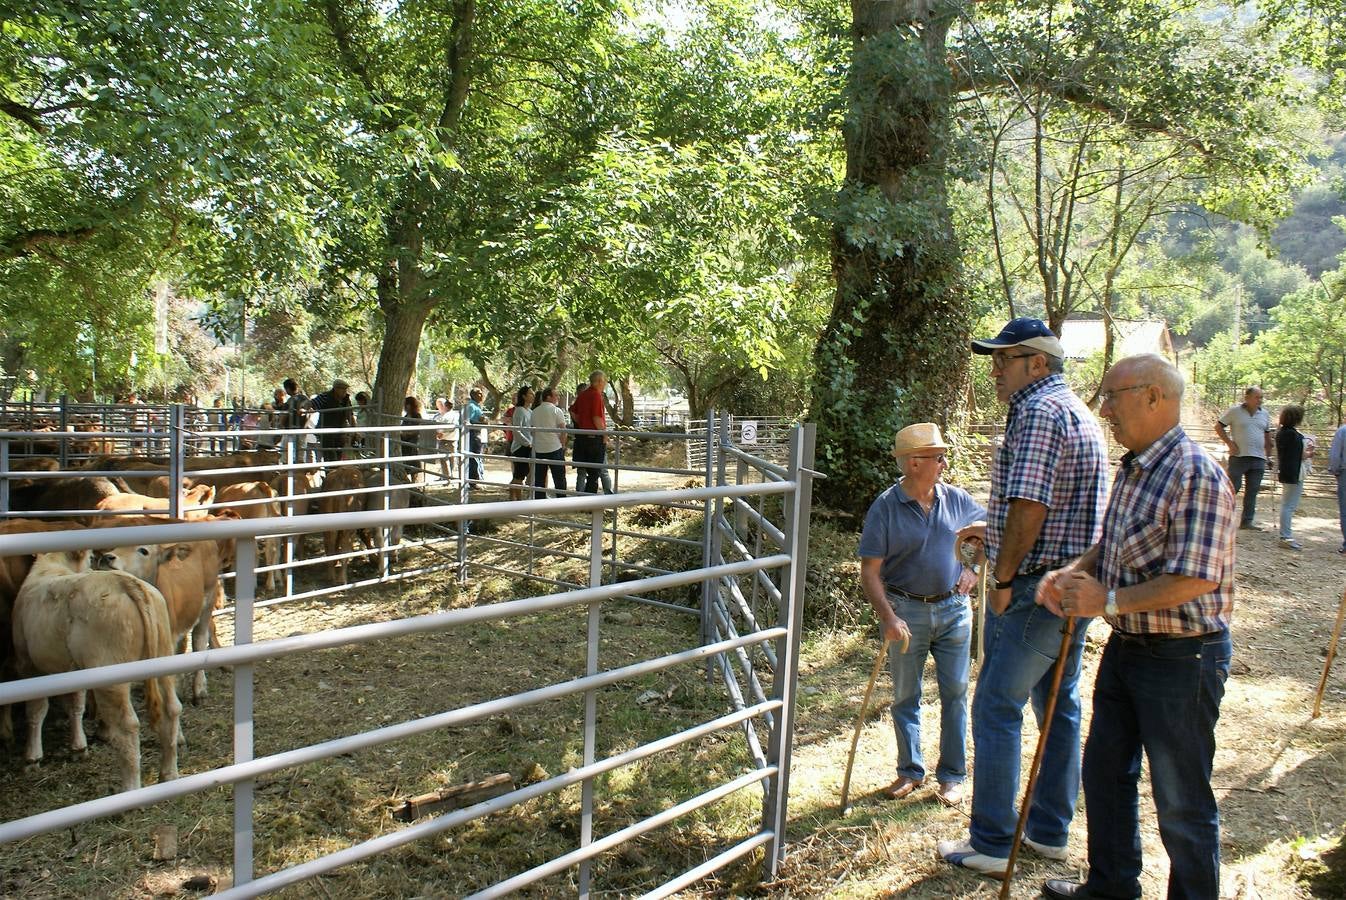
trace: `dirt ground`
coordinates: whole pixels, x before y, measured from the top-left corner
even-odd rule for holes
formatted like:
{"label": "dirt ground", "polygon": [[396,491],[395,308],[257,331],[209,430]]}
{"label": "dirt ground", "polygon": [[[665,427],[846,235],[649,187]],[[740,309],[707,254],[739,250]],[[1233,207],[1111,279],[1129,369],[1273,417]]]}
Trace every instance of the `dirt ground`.
{"label": "dirt ground", "polygon": [[[1346,897],[1346,863],[1340,842],[1346,819],[1346,663],[1337,664],[1318,720],[1308,718],[1346,576],[1334,512],[1324,500],[1311,500],[1295,523],[1304,552],[1281,550],[1272,531],[1240,533],[1233,672],[1224,702],[1214,780],[1224,816],[1224,898]],[[934,803],[931,786],[897,804],[875,795],[893,777],[893,739],[882,676],[858,753],[848,816],[836,808],[851,730],[877,645],[873,629],[815,629],[804,636],[787,860],[775,879],[759,885],[757,864],[737,866],[696,886],[683,896],[990,898],[1000,883],[937,862],[935,843],[965,834],[967,813]],[[574,676],[583,666],[583,615],[569,614],[478,627],[266,663],[258,668],[258,754],[272,752]],[[397,829],[391,810],[406,796],[506,771],[523,783],[577,764],[579,701],[563,701],[267,777],[258,784],[258,872],[266,872]],[[213,878],[216,891],[227,884],[232,840],[229,792],[222,790],[0,848],[0,898],[199,896],[213,889],[184,887],[191,877]],[[462,895],[575,846],[578,794],[571,790],[283,892],[292,898],[443,897]],[[758,794],[746,792],[601,859],[595,880],[603,896],[633,896],[649,890],[756,828]],[[596,833],[601,835],[744,771],[742,736],[727,735],[603,780]],[[600,697],[601,755],[723,713],[723,692],[690,668],[660,674]],[[526,595],[520,587],[494,578],[465,593],[441,577],[336,601],[299,603],[259,617],[259,639]],[[114,770],[105,744],[77,757],[61,749],[63,718],[55,707],[48,723],[48,761],[31,770],[11,754],[0,760],[0,820],[105,793]],[[602,666],[686,648],[697,640],[694,617],[622,606],[604,617]],[[232,677],[212,674],[210,699],[185,713],[184,774],[229,762]],[[1036,897],[1043,878],[1077,873],[1086,858],[1082,812],[1064,865],[1025,855],[1012,896]],[[1166,865],[1148,795],[1142,797],[1147,896],[1162,897]],[[815,556],[835,558],[837,590],[852,590],[846,538],[818,527]],[[153,862],[152,829],[173,824],[180,838],[176,861]],[[934,758],[938,716],[933,678],[928,678],[924,721],[927,758]],[[575,894],[573,871],[535,885],[525,896],[564,897]],[[1082,681],[1087,703],[1106,625],[1091,631]],[[158,748],[144,740],[144,770],[152,773]],[[1036,739],[1030,722],[1025,731],[1025,772]],[[1264,499],[1263,522],[1272,521],[1272,504]]]}
{"label": "dirt ground", "polygon": [[[1346,816],[1346,669],[1339,660],[1329,681],[1320,719],[1309,718],[1346,579],[1346,559],[1335,552],[1341,541],[1334,505],[1326,500],[1307,500],[1294,522],[1303,553],[1279,548],[1274,530],[1273,501],[1265,494],[1259,516],[1267,530],[1239,533],[1233,668],[1222,707],[1213,783],[1222,808],[1223,899],[1346,897],[1346,853],[1341,844]],[[872,634],[852,639],[816,640],[805,655],[792,807],[794,818],[790,857],[772,894],[790,896],[947,898],[996,896],[1001,883],[936,861],[936,841],[966,836],[967,808],[949,811],[933,800],[933,779],[912,799],[894,803],[875,793],[894,778],[894,741],[886,706],[891,694],[886,675],[881,675],[874,709],[862,736],[852,788],[854,808],[844,819],[835,810],[851,729],[877,645]],[[1026,854],[1013,888],[1013,897],[1035,898],[1045,877],[1076,877],[1085,865],[1084,812],[1072,830],[1069,863],[1054,863]],[[1167,866],[1146,784],[1141,800],[1146,897],[1164,896]],[[923,742],[926,759],[937,759],[938,701],[930,671],[923,700]],[[1090,631],[1081,683],[1087,709],[1107,626],[1099,621]],[[1036,737],[1030,718],[1025,730],[1024,772],[1028,768]]]}

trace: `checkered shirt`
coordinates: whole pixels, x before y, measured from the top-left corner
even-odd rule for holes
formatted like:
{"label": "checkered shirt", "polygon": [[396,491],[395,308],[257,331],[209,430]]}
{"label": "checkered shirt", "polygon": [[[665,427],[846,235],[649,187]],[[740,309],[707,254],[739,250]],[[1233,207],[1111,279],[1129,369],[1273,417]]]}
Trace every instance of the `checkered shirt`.
{"label": "checkered shirt", "polygon": [[1124,615],[1107,620],[1116,628],[1132,634],[1154,634],[1217,631],[1229,627],[1233,605],[1237,517],[1230,480],[1220,466],[1177,425],[1140,453],[1126,453],[1116,474],[1111,497],[1104,520],[1097,575],[1102,584],[1114,589],[1146,582],[1164,574],[1184,575],[1217,583],[1217,589],[1173,608]]}
{"label": "checkered shirt", "polygon": [[1010,396],[1005,437],[992,466],[987,535],[988,556],[994,559],[1002,543],[1010,500],[1023,498],[1049,507],[1038,539],[1018,568],[1019,573],[1061,564],[1080,556],[1098,542],[1107,496],[1108,461],[1102,433],[1095,416],[1071,390],[1061,375],[1053,374],[1023,387]]}

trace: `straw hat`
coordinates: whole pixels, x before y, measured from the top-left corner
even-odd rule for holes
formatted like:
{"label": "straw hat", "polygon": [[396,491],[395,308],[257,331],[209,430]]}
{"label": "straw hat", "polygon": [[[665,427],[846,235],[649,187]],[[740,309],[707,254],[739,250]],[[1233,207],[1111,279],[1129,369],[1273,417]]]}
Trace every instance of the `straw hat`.
{"label": "straw hat", "polygon": [[902,429],[895,434],[892,453],[893,457],[902,457],[919,451],[932,449],[947,450],[949,446],[944,443],[938,425],[934,423],[916,423]]}

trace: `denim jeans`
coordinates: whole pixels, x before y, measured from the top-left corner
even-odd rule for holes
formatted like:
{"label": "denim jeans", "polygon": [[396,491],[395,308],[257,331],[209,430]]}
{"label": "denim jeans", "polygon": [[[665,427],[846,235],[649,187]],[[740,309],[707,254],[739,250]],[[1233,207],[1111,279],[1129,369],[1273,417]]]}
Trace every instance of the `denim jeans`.
{"label": "denim jeans", "polygon": [[[573,454],[573,460],[577,463],[595,463],[602,464],[605,460],[606,447],[602,436],[582,435],[575,436]],[[597,493],[600,481],[605,482],[606,493],[611,493],[610,483],[606,483],[606,471],[600,466],[577,466],[576,490],[586,493]]]}
{"label": "denim jeans", "polygon": [[939,602],[929,603],[889,595],[888,599],[898,617],[905,621],[911,632],[907,653],[901,653],[898,645],[890,647],[889,664],[894,690],[894,700],[891,709],[898,751],[897,774],[922,782],[926,774],[921,748],[920,711],[923,672],[927,656],[933,656],[941,706],[940,753],[936,771],[938,782],[962,783],[966,777],[967,693],[970,667],[971,609],[966,595],[956,595]]}
{"label": "denim jeans", "polygon": [[536,453],[537,462],[534,474],[535,497],[542,500],[547,494],[546,489],[547,475],[550,470],[554,488],[563,496],[567,490],[567,484],[564,447],[553,451]]}
{"label": "denim jeans", "polygon": [[[1023,708],[1030,699],[1040,728],[1061,642],[1063,621],[1032,600],[1041,576],[1018,575],[1013,582],[1010,605],[1002,615],[986,610],[984,656],[972,705],[972,728],[975,762],[970,840],[976,852],[1000,858],[1008,857],[1018,817],[1022,740]],[[1078,686],[1083,642],[1089,619],[1081,619],[1071,643],[1026,828],[1026,837],[1050,846],[1065,846],[1079,793],[1081,712]]]}
{"label": "denim jeans", "polygon": [[1339,519],[1339,523],[1342,534],[1342,541],[1341,548],[1346,551],[1346,472],[1337,476],[1337,496]]}
{"label": "denim jeans", "polygon": [[1161,838],[1170,861],[1168,899],[1213,900],[1219,896],[1219,812],[1210,783],[1215,745],[1215,729],[1231,660],[1231,641],[1227,631],[1198,637],[1171,639],[1125,639],[1115,633],[1105,648],[1095,685],[1091,728],[1084,753],[1083,772],[1088,822],[1089,890],[1106,897],[1140,898],[1141,853],[1138,786],[1143,751],[1148,758]]}
{"label": "denim jeans", "polygon": [[1253,524],[1256,508],[1256,504],[1266,466],[1266,460],[1260,457],[1250,456],[1234,456],[1229,459],[1228,474],[1231,480],[1234,493],[1238,494],[1242,486],[1244,490],[1242,509],[1241,526],[1247,526]]}
{"label": "denim jeans", "polygon": [[1303,481],[1296,483],[1282,483],[1282,489],[1281,506],[1279,516],[1279,537],[1284,540],[1289,540],[1293,539],[1292,526],[1292,518],[1301,501],[1304,485]]}

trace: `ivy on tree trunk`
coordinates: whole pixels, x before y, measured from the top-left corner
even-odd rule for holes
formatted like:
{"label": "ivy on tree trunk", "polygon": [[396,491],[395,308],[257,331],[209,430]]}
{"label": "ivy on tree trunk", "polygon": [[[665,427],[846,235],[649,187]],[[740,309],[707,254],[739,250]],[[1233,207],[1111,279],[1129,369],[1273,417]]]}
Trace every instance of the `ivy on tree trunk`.
{"label": "ivy on tree trunk", "polygon": [[894,431],[916,421],[935,421],[945,428],[959,416],[969,356],[970,314],[961,286],[959,254],[945,182],[951,115],[951,86],[944,48],[955,7],[944,0],[908,0],[855,2],[844,136],[848,170],[833,213],[832,259],[837,289],[830,318],[816,348],[811,416],[818,426],[818,466],[828,477],[817,485],[820,502],[837,510],[861,516],[874,497],[894,480],[895,468],[889,452]]}

